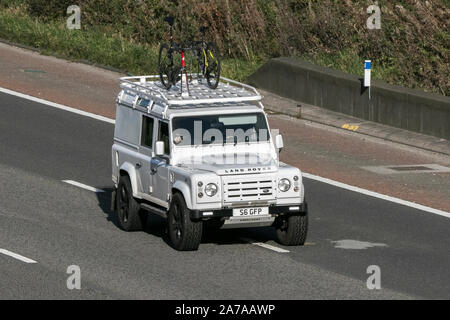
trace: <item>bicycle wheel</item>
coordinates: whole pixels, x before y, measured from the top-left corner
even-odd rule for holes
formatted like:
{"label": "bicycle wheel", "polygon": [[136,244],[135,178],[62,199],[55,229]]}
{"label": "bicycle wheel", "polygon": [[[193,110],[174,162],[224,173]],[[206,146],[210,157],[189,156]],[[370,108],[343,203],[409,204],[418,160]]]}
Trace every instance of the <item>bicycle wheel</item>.
{"label": "bicycle wheel", "polygon": [[171,53],[170,53],[168,45],[164,44],[161,44],[159,51],[158,64],[158,70],[161,82],[164,87],[168,90],[172,87],[171,78],[173,71],[173,58]]}
{"label": "bicycle wheel", "polygon": [[197,79],[198,81],[202,81],[202,78],[205,71],[204,62],[205,59],[204,58],[203,54],[205,51],[200,49],[196,49],[194,56],[197,61]]}
{"label": "bicycle wheel", "polygon": [[205,58],[205,63],[204,74],[207,81],[209,88],[216,89],[219,83],[220,77],[221,66],[220,61],[220,53],[218,47],[215,42],[209,42],[207,45],[204,60]]}

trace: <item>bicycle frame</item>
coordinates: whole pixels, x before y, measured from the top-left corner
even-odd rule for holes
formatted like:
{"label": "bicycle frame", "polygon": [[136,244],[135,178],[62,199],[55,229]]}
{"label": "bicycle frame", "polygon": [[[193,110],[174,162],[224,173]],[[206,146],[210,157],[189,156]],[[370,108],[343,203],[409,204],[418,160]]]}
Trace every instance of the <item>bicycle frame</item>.
{"label": "bicycle frame", "polygon": [[[186,80],[186,84],[188,95],[190,95],[189,88],[189,83],[186,68],[185,56],[185,52],[183,50],[181,53],[181,63],[182,67],[181,72],[183,72],[184,70]],[[181,95],[183,94],[182,91],[182,86],[183,88],[182,81],[182,76],[181,79],[181,83],[180,87],[181,91]]]}

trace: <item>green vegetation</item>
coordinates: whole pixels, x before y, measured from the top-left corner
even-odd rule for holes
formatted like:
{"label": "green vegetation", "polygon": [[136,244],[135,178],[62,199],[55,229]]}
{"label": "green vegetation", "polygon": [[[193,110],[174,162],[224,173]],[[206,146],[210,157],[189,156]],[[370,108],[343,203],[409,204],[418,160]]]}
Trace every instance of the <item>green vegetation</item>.
{"label": "green vegetation", "polygon": [[76,60],[87,60],[91,62],[113,67],[131,72],[143,72],[146,70],[156,70],[157,52],[156,48],[152,48],[145,45],[131,43],[122,37],[117,36],[113,37],[101,32],[97,30],[82,31],[70,31],[59,21],[43,23],[23,13],[24,11],[16,8],[5,10],[0,13],[0,19],[1,23],[0,34],[1,38],[21,43],[33,47],[39,48],[43,54],[55,54],[59,56]]}
{"label": "green vegetation", "polygon": [[[172,15],[176,17],[175,35],[178,40],[198,38],[199,27],[207,24],[210,28],[206,37],[217,42],[223,54],[223,75],[242,80],[270,58],[282,55],[296,57],[349,73],[362,75],[364,58],[373,59],[373,77],[390,83],[450,95],[450,36],[449,32],[450,10],[448,0],[436,0],[420,1],[410,0],[396,1],[378,0],[382,13],[382,30],[367,30],[366,23],[368,16],[365,9],[374,1],[364,0],[248,0],[244,1],[224,0],[0,0],[0,38],[38,48],[45,54],[53,54],[75,60],[87,60],[93,63],[110,66],[135,74],[156,72],[157,50],[162,39],[167,39],[168,29],[163,20],[166,15]],[[80,5],[82,12],[82,30],[68,30],[65,26],[67,17],[66,8],[73,4]]]}
{"label": "green vegetation", "polygon": [[[54,55],[75,61],[87,61],[91,63],[114,68],[134,74],[157,74],[157,66],[159,43],[152,45],[137,42],[124,36],[120,33],[112,34],[99,26],[95,26],[81,30],[70,30],[66,28],[65,20],[58,19],[45,22],[32,17],[27,13],[25,4],[4,8],[0,12],[0,38],[39,49],[42,54]],[[222,63],[223,75],[241,81],[262,65],[263,60],[255,57],[253,60],[224,57]]]}

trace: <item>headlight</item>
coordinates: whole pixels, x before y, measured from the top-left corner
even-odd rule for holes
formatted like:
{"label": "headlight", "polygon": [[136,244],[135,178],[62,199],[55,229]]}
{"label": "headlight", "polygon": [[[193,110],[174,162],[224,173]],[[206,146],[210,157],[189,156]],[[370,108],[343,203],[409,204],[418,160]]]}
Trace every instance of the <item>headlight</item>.
{"label": "headlight", "polygon": [[285,192],[289,190],[291,186],[291,183],[289,179],[284,178],[279,181],[278,187],[280,191]]}
{"label": "headlight", "polygon": [[205,194],[210,197],[215,196],[218,190],[218,186],[217,185],[213,183],[210,183],[205,186]]}

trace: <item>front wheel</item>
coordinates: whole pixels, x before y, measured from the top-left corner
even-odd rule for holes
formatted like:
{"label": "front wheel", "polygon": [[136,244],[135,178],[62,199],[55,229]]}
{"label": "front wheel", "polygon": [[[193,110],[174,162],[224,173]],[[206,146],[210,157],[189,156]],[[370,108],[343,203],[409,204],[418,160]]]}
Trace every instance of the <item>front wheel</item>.
{"label": "front wheel", "polygon": [[147,219],[146,212],[141,209],[139,204],[133,196],[131,183],[128,176],[121,176],[118,185],[116,197],[116,205],[118,217],[119,224],[122,229],[126,231],[140,231],[144,229]]}
{"label": "front wheel", "polygon": [[207,81],[209,88],[216,89],[218,85],[220,80],[221,64],[220,57],[220,53],[218,47],[215,42],[208,43],[204,52],[204,74]]}
{"label": "front wheel", "polygon": [[276,229],[277,239],[280,244],[287,246],[291,246],[304,245],[306,239],[308,227],[308,216],[307,211],[298,215],[292,215],[279,217],[277,223]]}
{"label": "front wheel", "polygon": [[203,221],[192,221],[190,217],[190,211],[187,207],[183,196],[179,193],[175,193],[173,197],[168,215],[168,231],[171,244],[176,250],[183,251],[192,251],[197,250],[201,241],[203,225]]}
{"label": "front wheel", "polygon": [[164,44],[161,44],[159,51],[158,64],[158,70],[161,82],[164,87],[168,90],[172,87],[171,79],[173,71],[173,58],[171,53],[170,53],[168,45]]}

